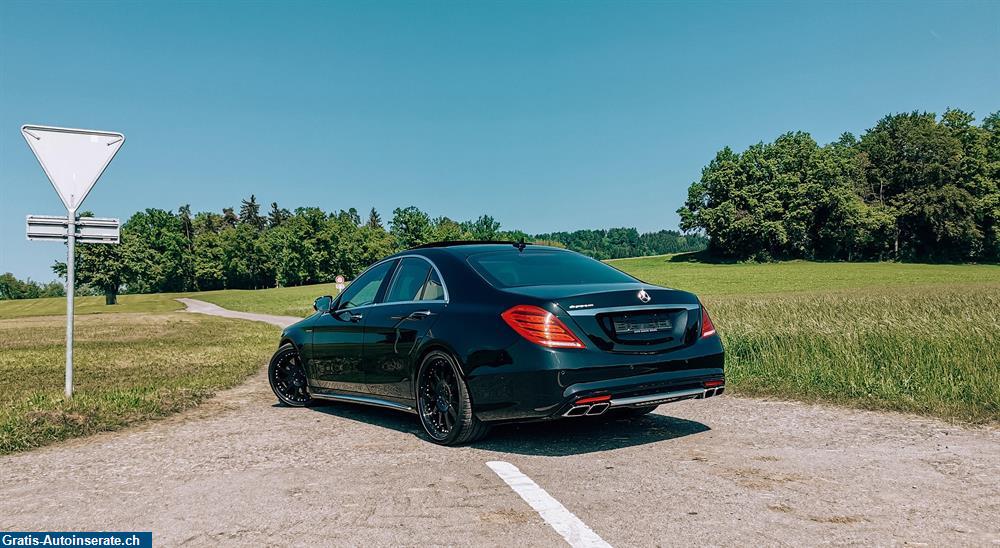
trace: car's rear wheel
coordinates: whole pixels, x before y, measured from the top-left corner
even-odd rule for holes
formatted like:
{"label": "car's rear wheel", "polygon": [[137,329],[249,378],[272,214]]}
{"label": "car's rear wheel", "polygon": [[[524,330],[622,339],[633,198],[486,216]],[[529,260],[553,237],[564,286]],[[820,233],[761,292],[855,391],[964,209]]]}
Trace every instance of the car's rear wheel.
{"label": "car's rear wheel", "polygon": [[301,359],[295,346],[291,344],[286,344],[281,346],[271,359],[268,369],[268,374],[270,385],[274,393],[283,404],[295,407],[303,407],[312,403],[312,399],[308,392],[307,380]]}
{"label": "car's rear wheel", "polygon": [[421,362],[417,376],[416,398],[419,417],[424,430],[433,442],[444,445],[458,445],[472,442],[483,437],[488,431],[488,426],[473,415],[469,392],[455,359],[446,352],[435,350],[427,354]]}

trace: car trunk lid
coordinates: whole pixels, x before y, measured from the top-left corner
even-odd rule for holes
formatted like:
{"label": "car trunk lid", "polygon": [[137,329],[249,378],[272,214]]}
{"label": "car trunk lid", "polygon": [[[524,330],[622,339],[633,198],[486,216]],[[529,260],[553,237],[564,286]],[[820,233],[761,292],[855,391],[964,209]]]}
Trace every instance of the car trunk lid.
{"label": "car trunk lid", "polygon": [[693,344],[697,340],[700,317],[700,303],[694,295],[688,292],[637,283],[633,284],[597,284],[538,286],[512,288],[507,291],[553,302],[570,316],[578,329],[597,347],[608,352],[635,353],[660,353]]}

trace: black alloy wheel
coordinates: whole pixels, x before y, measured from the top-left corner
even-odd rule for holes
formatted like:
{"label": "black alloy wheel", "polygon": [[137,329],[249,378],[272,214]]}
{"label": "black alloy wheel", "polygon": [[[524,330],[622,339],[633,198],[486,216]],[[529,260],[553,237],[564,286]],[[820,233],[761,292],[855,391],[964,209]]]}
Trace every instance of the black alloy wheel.
{"label": "black alloy wheel", "polygon": [[270,361],[268,371],[270,385],[274,393],[282,403],[295,407],[302,407],[310,404],[312,399],[308,392],[306,375],[299,355],[293,344],[285,344],[279,348]]}
{"label": "black alloy wheel", "polygon": [[433,442],[445,445],[455,445],[472,442],[484,436],[488,430],[488,426],[477,419],[473,414],[468,390],[461,376],[455,360],[445,352],[436,350],[429,353],[422,361],[417,377],[416,398],[419,417],[425,431]]}

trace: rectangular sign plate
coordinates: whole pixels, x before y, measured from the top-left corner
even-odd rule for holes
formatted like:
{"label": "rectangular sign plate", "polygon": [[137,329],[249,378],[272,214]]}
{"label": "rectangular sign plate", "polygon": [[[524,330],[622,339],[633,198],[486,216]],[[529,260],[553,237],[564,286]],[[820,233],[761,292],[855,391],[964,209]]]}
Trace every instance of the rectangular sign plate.
{"label": "rectangular sign plate", "polygon": [[27,240],[63,240],[67,238],[68,217],[28,215],[26,219],[27,231]]}
{"label": "rectangular sign plate", "polygon": [[118,244],[120,241],[120,224],[118,219],[108,218],[94,218],[82,217],[77,220],[77,242],[84,243],[99,243]]}
{"label": "rectangular sign plate", "polygon": [[[108,218],[80,217],[76,222],[76,242],[81,243],[101,243],[116,244],[120,242],[120,223],[118,219]],[[68,217],[29,215],[26,219],[28,240],[66,240],[68,236]]]}

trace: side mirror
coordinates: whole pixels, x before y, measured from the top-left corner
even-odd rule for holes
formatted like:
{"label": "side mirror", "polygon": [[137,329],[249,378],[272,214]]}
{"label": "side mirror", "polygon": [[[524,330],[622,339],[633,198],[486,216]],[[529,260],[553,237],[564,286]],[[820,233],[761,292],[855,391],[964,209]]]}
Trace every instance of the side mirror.
{"label": "side mirror", "polygon": [[326,295],[318,298],[314,301],[313,308],[316,311],[323,313],[329,312],[332,304],[333,300],[332,296]]}

